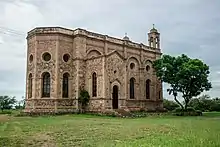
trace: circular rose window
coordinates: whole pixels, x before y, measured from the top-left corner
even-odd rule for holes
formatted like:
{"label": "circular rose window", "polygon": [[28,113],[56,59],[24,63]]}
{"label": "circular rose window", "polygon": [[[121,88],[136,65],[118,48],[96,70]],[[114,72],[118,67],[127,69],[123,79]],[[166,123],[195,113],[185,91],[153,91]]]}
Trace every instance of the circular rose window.
{"label": "circular rose window", "polygon": [[68,62],[70,58],[70,55],[68,54],[64,54],[63,56],[63,60],[64,62]]}
{"label": "circular rose window", "polygon": [[44,56],[42,56],[44,61],[50,61],[51,57],[50,53],[47,52],[42,55]]}
{"label": "circular rose window", "polygon": [[29,59],[30,64],[33,60],[33,55],[31,54],[29,58]]}

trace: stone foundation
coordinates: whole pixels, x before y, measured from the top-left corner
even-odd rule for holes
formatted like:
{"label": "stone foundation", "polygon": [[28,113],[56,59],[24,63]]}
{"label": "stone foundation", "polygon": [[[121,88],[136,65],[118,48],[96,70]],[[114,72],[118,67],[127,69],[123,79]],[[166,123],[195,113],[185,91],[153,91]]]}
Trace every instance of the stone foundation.
{"label": "stone foundation", "polygon": [[38,113],[51,113],[68,112],[76,112],[77,109],[76,104],[76,99],[27,99],[26,101],[25,108],[24,112],[29,113],[33,112]]}
{"label": "stone foundation", "polygon": [[[27,99],[25,108],[24,112],[29,113],[33,113],[31,112],[38,113],[67,113],[76,112],[78,111],[77,100],[75,99]],[[120,106],[119,104],[119,109],[125,109],[129,111],[154,111],[163,108],[162,101],[142,100],[124,100],[125,102],[125,106]],[[86,110],[86,111],[91,112],[103,112],[106,110],[112,110],[112,106],[108,105],[111,100],[105,100],[102,98],[98,98],[100,99],[94,99],[90,100],[89,104]]]}
{"label": "stone foundation", "polygon": [[105,108],[105,102],[106,100],[99,98],[101,99],[96,99],[90,100],[87,110],[88,111],[96,112],[100,112],[104,110]]}
{"label": "stone foundation", "polygon": [[142,111],[140,110],[147,111],[155,111],[159,109],[163,109],[163,103],[162,99],[161,101],[145,100],[127,100],[126,103],[127,109],[131,111]]}

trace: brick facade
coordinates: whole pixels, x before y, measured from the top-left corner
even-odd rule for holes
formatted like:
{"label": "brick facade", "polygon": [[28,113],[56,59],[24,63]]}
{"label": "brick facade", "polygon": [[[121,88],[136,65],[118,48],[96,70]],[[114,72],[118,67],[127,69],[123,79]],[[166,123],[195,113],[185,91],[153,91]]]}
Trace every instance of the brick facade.
{"label": "brick facade", "polygon": [[[26,100],[25,112],[56,112],[77,111],[78,107],[78,98],[80,89],[86,89],[90,95],[90,100],[88,110],[93,111],[104,111],[108,109],[113,109],[113,105],[118,108],[133,110],[162,108],[162,83],[158,80],[152,67],[152,61],[153,61],[161,57],[160,42],[160,35],[155,28],[151,29],[148,35],[149,46],[132,42],[126,35],[123,39],[119,39],[91,32],[81,29],[71,30],[58,27],[46,27],[44,28],[36,28],[28,32],[27,41],[28,46],[27,51]],[[93,86],[94,81],[93,76],[94,72],[96,76],[96,95],[93,96],[94,87]],[[64,85],[64,74],[68,75],[67,85]],[[68,92],[67,97],[63,96],[65,86]],[[44,80],[45,73],[49,73],[48,81]],[[44,96],[44,91],[49,91],[49,96]],[[113,93],[113,87],[117,85],[117,90]],[[146,81],[150,81],[147,86]],[[132,81],[134,85],[131,87]],[[132,98],[132,91],[134,96]]]}

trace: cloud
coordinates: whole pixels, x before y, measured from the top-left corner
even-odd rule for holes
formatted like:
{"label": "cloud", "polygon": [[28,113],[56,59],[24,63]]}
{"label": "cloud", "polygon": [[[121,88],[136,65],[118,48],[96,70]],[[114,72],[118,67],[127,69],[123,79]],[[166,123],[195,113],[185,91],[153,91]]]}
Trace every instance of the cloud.
{"label": "cloud", "polygon": [[3,44],[4,42],[3,38],[0,36],[0,44]]}
{"label": "cloud", "polygon": [[[164,1],[140,0],[138,2],[131,0],[113,0],[109,1],[97,0],[82,0],[78,1],[66,0],[62,1],[56,0],[5,0],[0,2],[0,57],[0,72],[2,77],[8,76],[13,77],[11,81],[10,78],[0,78],[0,93],[6,91],[5,84],[14,86],[10,92],[15,91],[21,95],[24,93],[24,87],[26,64],[26,33],[35,27],[40,26],[60,26],[74,29],[78,27],[105,34],[112,36],[122,38],[126,32],[133,41],[138,42],[147,43],[147,34],[153,23],[161,34],[161,45],[163,53],[167,54],[176,55],[184,53],[194,58],[199,58],[209,65],[211,70],[210,79],[213,84],[213,89],[208,93],[212,96],[220,96],[218,81],[219,77],[220,65],[219,51],[220,45],[219,41],[220,35],[220,28],[219,30],[220,17],[219,0],[214,0],[211,2],[204,0],[188,0],[182,1],[168,0]],[[165,97],[169,97],[166,91],[166,86],[164,86],[164,93]],[[10,34],[8,29],[11,29]],[[2,30],[7,33],[2,33]]]}

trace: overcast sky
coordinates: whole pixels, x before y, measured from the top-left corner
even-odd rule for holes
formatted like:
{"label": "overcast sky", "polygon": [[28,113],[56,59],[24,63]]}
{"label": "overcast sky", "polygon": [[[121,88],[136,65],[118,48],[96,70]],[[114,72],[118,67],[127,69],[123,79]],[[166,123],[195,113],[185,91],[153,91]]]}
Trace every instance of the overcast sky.
{"label": "overcast sky", "polygon": [[[212,90],[207,93],[213,97],[220,96],[220,7],[220,0],[160,0],[162,1],[149,0],[63,0],[0,0],[0,95],[5,94],[20,97],[24,95],[25,91],[26,57],[26,33],[35,27],[40,26],[60,26],[74,29],[77,28],[83,28],[88,30],[121,38],[127,33],[131,40],[137,42],[147,43],[147,34],[154,22],[156,28],[161,32],[161,47],[164,54],[179,55],[184,53],[194,58],[199,58],[209,65],[211,70],[210,79],[213,86]],[[164,97],[169,97],[164,86]]]}

